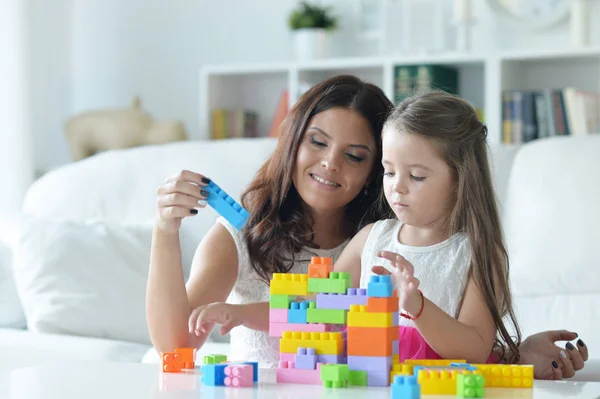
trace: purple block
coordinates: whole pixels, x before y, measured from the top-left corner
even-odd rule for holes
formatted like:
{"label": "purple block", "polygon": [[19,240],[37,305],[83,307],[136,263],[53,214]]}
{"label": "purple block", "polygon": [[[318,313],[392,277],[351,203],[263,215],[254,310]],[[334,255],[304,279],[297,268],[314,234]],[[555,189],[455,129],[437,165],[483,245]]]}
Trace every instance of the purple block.
{"label": "purple block", "polygon": [[398,355],[399,353],[399,342],[398,340],[394,340],[393,343],[393,355]]}
{"label": "purple block", "polygon": [[390,372],[392,365],[392,356],[387,357],[369,356],[348,356],[347,362],[348,366],[351,370],[372,371]]}
{"label": "purple block", "polygon": [[346,356],[342,355],[330,355],[320,354],[322,355],[317,355],[317,363],[338,364],[345,364],[346,362]]}
{"label": "purple block", "polygon": [[397,312],[393,312],[393,326],[399,326],[399,313]]}
{"label": "purple block", "polygon": [[347,294],[322,294],[324,293],[317,294],[316,303],[317,308],[322,309],[342,309],[349,310],[350,305],[367,305],[367,297],[365,289],[348,288]]}
{"label": "purple block", "polygon": [[297,369],[316,370],[317,357],[314,348],[298,348],[295,357],[295,368]]}
{"label": "purple block", "polygon": [[390,385],[390,371],[367,371],[367,386],[381,386],[385,387]]}

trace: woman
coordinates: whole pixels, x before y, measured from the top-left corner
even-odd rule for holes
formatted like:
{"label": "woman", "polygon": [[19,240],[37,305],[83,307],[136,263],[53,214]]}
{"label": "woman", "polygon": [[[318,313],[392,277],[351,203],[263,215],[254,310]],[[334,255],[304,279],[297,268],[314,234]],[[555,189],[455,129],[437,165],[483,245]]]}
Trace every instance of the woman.
{"label": "woman", "polygon": [[[244,230],[238,231],[221,217],[198,246],[193,262],[189,281],[184,281],[178,232],[183,218],[197,214],[198,209],[206,206],[206,194],[201,188],[211,180],[196,173],[184,171],[168,179],[158,190],[158,209],[153,238],[147,293],[147,316],[151,338],[158,352],[184,346],[201,347],[216,322],[220,324],[222,334],[239,325],[231,333],[232,351],[237,357],[261,362],[264,366],[275,366],[278,360],[278,340],[268,336],[268,278],[274,272],[305,273],[310,256],[324,256],[336,259],[350,238],[364,225],[389,217],[388,210],[380,206],[378,198],[382,190],[380,140],[383,123],[393,105],[379,88],[350,76],[338,76],[316,85],[301,97],[283,122],[277,149],[260,170],[242,197],[242,205],[252,213]],[[567,376],[582,366],[588,352],[585,346],[566,351],[566,357],[560,357],[547,332],[522,342],[523,359],[535,359],[536,375],[557,378]],[[210,320],[206,325],[196,320]]]}

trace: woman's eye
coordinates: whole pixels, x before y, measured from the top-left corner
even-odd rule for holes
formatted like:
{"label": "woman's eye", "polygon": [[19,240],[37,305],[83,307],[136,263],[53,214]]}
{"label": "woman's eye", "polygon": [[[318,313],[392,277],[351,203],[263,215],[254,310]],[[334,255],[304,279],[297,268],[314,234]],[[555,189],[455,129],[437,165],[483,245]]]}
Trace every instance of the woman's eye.
{"label": "woman's eye", "polygon": [[312,136],[310,140],[311,144],[315,145],[319,147],[325,147],[326,145],[326,143],[318,141],[313,137]]}
{"label": "woman's eye", "polygon": [[425,177],[420,177],[412,175],[411,174],[411,179],[413,179],[415,181],[421,181],[425,180]]}
{"label": "woman's eye", "polygon": [[384,171],[384,176],[390,177],[393,176],[393,172],[390,172]]}

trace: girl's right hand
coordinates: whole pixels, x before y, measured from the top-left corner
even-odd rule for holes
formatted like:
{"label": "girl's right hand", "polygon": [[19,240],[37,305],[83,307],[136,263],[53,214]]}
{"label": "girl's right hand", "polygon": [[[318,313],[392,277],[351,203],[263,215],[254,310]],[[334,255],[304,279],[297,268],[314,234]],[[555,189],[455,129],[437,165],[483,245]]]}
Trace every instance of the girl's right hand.
{"label": "girl's right hand", "polygon": [[167,178],[164,183],[157,189],[157,216],[155,224],[162,232],[171,234],[178,232],[183,218],[189,216],[195,216],[198,212],[198,208],[202,208],[206,207],[207,203],[206,199],[209,193],[202,188],[209,184],[211,180],[202,175],[187,170],[183,170],[178,173]]}

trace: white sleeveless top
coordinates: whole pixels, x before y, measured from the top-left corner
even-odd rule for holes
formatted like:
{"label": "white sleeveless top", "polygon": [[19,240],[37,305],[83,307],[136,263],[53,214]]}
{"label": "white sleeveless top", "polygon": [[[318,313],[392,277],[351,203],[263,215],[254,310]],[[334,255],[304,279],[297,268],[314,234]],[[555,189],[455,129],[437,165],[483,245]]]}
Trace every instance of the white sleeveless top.
{"label": "white sleeveless top", "polygon": [[[373,226],[366,241],[361,257],[361,275],[360,284],[361,288],[367,288],[369,279],[372,274],[371,269],[373,265],[381,265],[387,261],[376,256],[378,251],[387,250],[397,253],[405,257],[414,267],[415,276],[421,282],[419,287],[423,295],[451,316],[456,318],[467,280],[470,264],[470,247],[468,237],[464,234],[458,233],[446,240],[435,245],[423,247],[417,247],[405,245],[399,242],[398,237],[403,223],[395,219],[377,221]],[[413,322],[405,318],[400,318],[400,325],[413,326]]]}
{"label": "white sleeveless top", "polygon": [[[263,282],[254,270],[249,260],[249,255],[243,235],[224,218],[220,217],[216,220],[223,225],[230,233],[236,243],[238,258],[238,272],[237,279],[227,302],[235,304],[244,304],[254,302],[262,302],[269,301],[269,286]],[[280,357],[279,346],[279,338],[269,337],[268,333],[247,328],[243,326],[239,326],[231,330],[231,355],[236,359],[259,362],[260,366],[273,368],[277,366]],[[310,260],[312,256],[325,257],[331,257],[335,263],[349,240],[337,247],[329,250],[306,248],[294,255],[294,264],[289,273],[307,273]]]}

